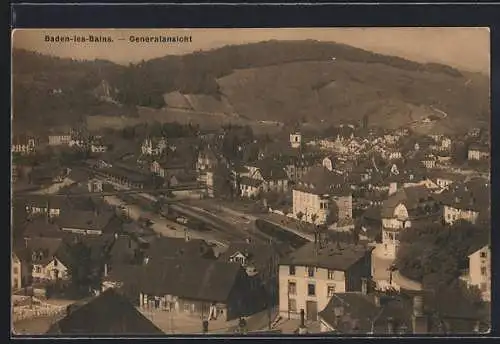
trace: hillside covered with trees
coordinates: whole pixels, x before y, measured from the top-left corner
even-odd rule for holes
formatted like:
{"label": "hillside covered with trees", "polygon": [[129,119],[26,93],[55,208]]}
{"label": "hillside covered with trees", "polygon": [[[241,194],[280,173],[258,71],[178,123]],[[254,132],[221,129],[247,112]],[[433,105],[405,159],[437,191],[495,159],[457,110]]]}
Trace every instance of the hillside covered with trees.
{"label": "hillside covered with trees", "polygon": [[[165,102],[165,94],[176,92],[181,95],[201,95],[208,104],[210,99],[223,100],[239,115],[250,120],[296,120],[314,116],[313,120],[354,119],[374,115],[372,122],[386,122],[383,116],[401,116],[397,123],[414,120],[407,113],[420,111],[421,107],[437,106],[444,111],[450,111],[451,123],[458,118],[484,119],[489,117],[489,78],[459,71],[451,67],[433,63],[423,64],[391,56],[386,56],[341,44],[312,41],[269,41],[253,44],[228,46],[208,51],[202,51],[180,56],[168,56],[123,66],[107,61],[81,61],[46,56],[21,50],[14,50],[13,57],[14,118],[18,122],[51,126],[71,123],[92,115],[121,116],[137,116],[137,107],[164,108],[172,105]],[[98,90],[104,82],[108,87],[108,99],[104,99]]]}

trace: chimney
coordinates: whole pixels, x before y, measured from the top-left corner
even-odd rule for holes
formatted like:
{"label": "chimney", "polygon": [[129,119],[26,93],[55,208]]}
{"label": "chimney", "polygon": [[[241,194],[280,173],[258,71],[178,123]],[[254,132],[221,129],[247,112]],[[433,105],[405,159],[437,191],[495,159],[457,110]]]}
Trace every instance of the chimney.
{"label": "chimney", "polygon": [[418,295],[413,297],[413,317],[412,315],[413,330],[414,334],[427,334],[429,331],[429,319],[424,315],[423,304],[423,297],[420,295]]}
{"label": "chimney", "polygon": [[387,334],[394,334],[394,319],[392,317],[388,317],[387,320]]}
{"label": "chimney", "polygon": [[366,278],[362,278],[361,280],[362,284],[361,287],[361,291],[363,295],[367,295],[368,293],[368,279]]}
{"label": "chimney", "polygon": [[301,309],[300,314],[300,325],[298,330],[298,334],[301,335],[307,334],[308,332],[307,328],[305,325],[305,314],[304,309]]}
{"label": "chimney", "polygon": [[398,187],[396,182],[391,182],[389,186],[388,196],[389,194],[389,196],[395,193],[396,193]]}
{"label": "chimney", "polygon": [[419,295],[413,297],[413,315],[417,317],[419,317],[423,316],[423,297]]}

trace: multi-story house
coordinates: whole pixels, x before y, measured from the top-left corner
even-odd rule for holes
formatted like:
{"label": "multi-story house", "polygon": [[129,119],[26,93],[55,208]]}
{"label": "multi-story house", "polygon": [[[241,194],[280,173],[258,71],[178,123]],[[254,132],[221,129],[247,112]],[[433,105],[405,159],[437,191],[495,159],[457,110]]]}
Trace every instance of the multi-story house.
{"label": "multi-story house", "polygon": [[68,278],[69,258],[68,248],[61,238],[45,238],[39,237],[37,238],[32,238],[27,241],[27,248],[31,254],[31,268],[32,266],[31,276],[34,282],[42,282]]}
{"label": "multi-story house", "polygon": [[476,144],[472,144],[468,149],[468,160],[482,160],[489,159],[490,157],[490,149],[488,146],[484,145]]}
{"label": "multi-story house", "polygon": [[435,181],[436,185],[443,189],[447,189],[450,185],[459,183],[464,181],[465,179],[464,175],[450,173],[442,172],[435,174],[435,176],[431,180]]}
{"label": "multi-story house", "polygon": [[478,287],[481,293],[483,301],[491,301],[491,246],[486,244],[485,246],[477,250],[468,256],[469,262],[468,277],[467,281],[470,286],[474,286]]}
{"label": "multi-story house", "polygon": [[316,242],[309,243],[282,259],[279,265],[279,313],[283,318],[296,319],[300,317],[301,309],[305,312],[306,318],[313,321],[317,320],[318,312],[326,307],[331,297],[337,292],[362,291],[363,279],[371,279],[371,249],[359,246],[347,245],[346,246],[324,242],[318,237]]}
{"label": "multi-story house", "polygon": [[37,144],[37,140],[33,137],[31,137],[24,135],[15,135],[12,140],[12,144],[11,147],[12,153],[14,153],[22,155],[29,155],[35,153]]}
{"label": "multi-story house", "polygon": [[452,185],[440,195],[443,206],[443,221],[447,224],[452,224],[457,221],[464,220],[474,224],[477,222],[481,214],[488,217],[490,213],[490,189],[487,183],[479,185],[471,183],[465,183],[465,184],[452,187]]}
{"label": "multi-story house", "polygon": [[196,169],[198,173],[201,173],[207,170],[209,170],[215,168],[218,162],[217,154],[215,153],[213,149],[212,150],[209,146],[199,152],[198,155],[196,163]]}
{"label": "multi-story house", "polygon": [[166,150],[167,146],[167,141],[166,139],[162,137],[159,138],[155,137],[151,138],[147,137],[143,142],[141,146],[141,152],[143,155],[152,156],[156,156],[160,155]]}
{"label": "multi-story house", "polygon": [[67,199],[64,197],[60,197],[54,196],[50,197],[44,196],[34,195],[25,201],[25,207],[27,214],[32,216],[43,215],[52,218],[60,216],[62,210],[67,204]]}
{"label": "multi-story house", "polygon": [[103,138],[98,136],[98,137],[93,137],[90,143],[90,149],[92,153],[103,153],[108,151],[108,145],[104,142]]}
{"label": "multi-story house", "polygon": [[243,197],[254,197],[258,195],[262,192],[285,192],[288,190],[289,182],[288,176],[285,170],[281,165],[270,159],[260,160],[255,163],[245,166],[245,172],[240,173],[240,182],[239,180],[240,194]]}
{"label": "multi-story house", "polygon": [[302,145],[302,136],[300,132],[296,131],[296,132],[290,134],[290,143],[292,148],[300,148]]}
{"label": "multi-story house", "polygon": [[21,259],[20,255],[15,252],[11,252],[11,288],[14,290],[18,290],[25,286],[28,281],[29,275],[27,271],[27,263]]}
{"label": "multi-story house", "polygon": [[416,222],[433,218],[438,216],[440,208],[435,199],[427,188],[423,186],[414,186],[400,189],[393,194],[383,203],[381,211],[382,227],[382,242],[385,256],[392,259],[395,259],[400,243],[400,237],[405,228],[409,228]]}
{"label": "multi-story house", "polygon": [[319,160],[316,156],[300,154],[300,155],[289,156],[280,158],[280,162],[284,165],[285,170],[288,176],[289,180],[296,182],[309,172],[311,168],[317,164]]}
{"label": "multi-story house", "polygon": [[348,219],[352,219],[352,192],[350,188],[346,187],[344,178],[340,175],[322,166],[318,166],[311,169],[297,184],[293,190],[293,215],[302,214],[301,220],[312,223],[319,224],[329,224],[328,218],[331,214],[332,202],[335,202],[338,213],[335,214],[338,220]]}
{"label": "multi-story house", "polygon": [[71,130],[63,130],[65,131],[51,133],[48,137],[48,142],[49,146],[54,146],[69,145],[72,141],[73,135],[73,131]]}

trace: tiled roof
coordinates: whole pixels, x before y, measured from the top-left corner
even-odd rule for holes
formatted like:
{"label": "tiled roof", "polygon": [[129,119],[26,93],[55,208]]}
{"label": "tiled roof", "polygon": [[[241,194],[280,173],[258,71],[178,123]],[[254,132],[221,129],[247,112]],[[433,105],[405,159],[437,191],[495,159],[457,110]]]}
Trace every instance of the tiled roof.
{"label": "tiled roof", "polygon": [[344,177],[334,172],[330,171],[325,167],[321,166],[316,166],[311,169],[299,182],[296,189],[317,194],[347,194],[349,190],[345,182]]}
{"label": "tiled roof", "polygon": [[46,334],[75,335],[106,335],[104,334],[117,335],[162,334],[164,333],[145,317],[123,296],[113,289],[108,289],[87,303],[71,311],[72,312],[52,326]]}
{"label": "tiled roof", "polygon": [[[403,294],[391,296],[381,294],[377,295],[367,295],[357,292],[349,292],[345,293],[337,293],[332,297],[327,305],[319,314],[321,320],[337,330],[339,333],[348,334],[365,334],[370,333],[373,329],[373,334],[389,334],[388,329],[390,321],[392,322],[393,330],[396,334],[403,330],[405,334],[413,333],[414,329],[413,314],[413,307],[412,296]],[[432,322],[428,322],[428,326],[424,326],[418,325],[420,330],[427,328],[428,333],[440,333],[439,329],[432,324]],[[424,304],[424,315],[428,314],[426,304]],[[375,298],[379,298],[379,304],[375,303]],[[336,313],[341,315],[337,318]]]}
{"label": "tiled roof", "polygon": [[446,190],[438,196],[442,203],[456,209],[469,210],[480,212],[489,210],[491,202],[490,193],[490,188],[486,184],[474,185],[474,183],[465,183],[467,184],[458,185]]}
{"label": "tiled roof", "polygon": [[[65,244],[62,239],[58,238],[44,238],[38,237],[29,239],[27,243],[27,248],[32,255],[31,258],[32,263],[44,265],[48,264],[56,255],[59,260],[60,259],[63,264],[67,261],[67,254]],[[35,261],[32,259],[36,257]]]}
{"label": "tiled roof", "polygon": [[346,271],[353,265],[368,255],[372,248],[366,248],[362,246],[348,245],[344,244],[338,245],[334,243],[330,243],[322,248],[315,249],[315,244],[311,242],[300,248],[283,259],[281,264],[286,265],[309,266],[318,267],[342,271]]}
{"label": "tiled roof", "polygon": [[110,223],[115,217],[114,212],[110,211],[100,211],[96,212],[92,211],[76,210],[72,210],[70,211],[61,213],[61,215],[56,219],[56,223],[62,228],[72,228],[90,230],[99,230],[103,231]]}
{"label": "tiled roof", "polygon": [[408,211],[409,212],[417,208],[420,203],[425,202],[430,199],[433,199],[429,190],[424,186],[413,186],[400,189],[390,196],[387,200],[383,202],[381,214],[382,218],[392,218],[394,213],[395,208],[400,204],[404,204]]}
{"label": "tiled roof", "polygon": [[266,244],[261,244],[241,242],[232,242],[226,251],[221,254],[218,258],[219,261],[224,261],[229,262],[229,259],[235,254],[239,252],[245,255],[249,263],[255,266],[258,270],[262,270],[268,267],[270,263],[273,258],[273,256],[280,255],[280,252],[275,249],[277,248]]}
{"label": "tiled roof", "polygon": [[263,183],[263,181],[258,179],[250,178],[245,176],[240,178],[240,185],[244,185],[251,186],[256,188],[260,187]]}
{"label": "tiled roof", "polygon": [[230,294],[234,288],[239,275],[244,273],[242,267],[236,263],[229,263],[206,259],[174,258],[165,258],[158,261],[152,261],[144,266],[132,266],[131,269],[124,268],[113,270],[111,273],[110,279],[123,282],[125,287],[134,285],[134,289],[140,290],[144,293],[152,295],[171,295],[189,299],[217,302],[227,302]]}
{"label": "tiled roof", "polygon": [[26,226],[24,229],[23,233],[25,237],[49,236],[59,236],[61,232],[59,226],[53,223],[47,221],[47,217],[36,218],[31,220],[27,222]]}
{"label": "tiled roof", "polygon": [[214,257],[213,250],[204,240],[198,239],[191,239],[188,241],[182,238],[160,237],[153,242],[145,254],[153,260],[160,260],[164,258],[186,257],[195,258],[210,258]]}

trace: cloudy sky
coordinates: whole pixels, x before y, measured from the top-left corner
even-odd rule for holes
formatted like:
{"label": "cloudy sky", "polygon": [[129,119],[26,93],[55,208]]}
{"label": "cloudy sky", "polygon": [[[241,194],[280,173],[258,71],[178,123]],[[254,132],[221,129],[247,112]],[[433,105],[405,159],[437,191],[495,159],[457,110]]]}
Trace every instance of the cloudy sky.
{"label": "cloudy sky", "polygon": [[[490,36],[488,28],[306,28],[299,29],[192,29],[154,30],[150,29],[138,30],[120,29],[94,30],[56,30],[22,29],[15,30],[13,34],[13,46],[46,54],[79,59],[106,59],[117,63],[126,64],[163,56],[184,54],[199,50],[207,50],[230,44],[241,44],[271,40],[297,40],[312,39],[320,41],[333,41],[346,44],[380,53],[394,55],[421,62],[435,62],[442,63],[465,70],[482,72],[488,74],[490,69]],[[114,37],[114,43],[50,43],[45,41],[45,35],[90,35]],[[192,36],[192,43],[129,43],[129,35],[141,36],[154,35],[179,36]]]}

